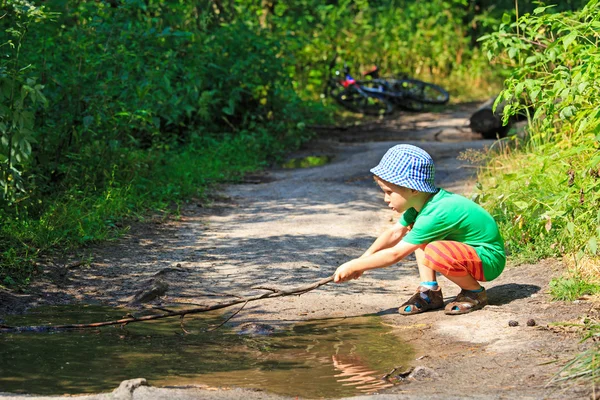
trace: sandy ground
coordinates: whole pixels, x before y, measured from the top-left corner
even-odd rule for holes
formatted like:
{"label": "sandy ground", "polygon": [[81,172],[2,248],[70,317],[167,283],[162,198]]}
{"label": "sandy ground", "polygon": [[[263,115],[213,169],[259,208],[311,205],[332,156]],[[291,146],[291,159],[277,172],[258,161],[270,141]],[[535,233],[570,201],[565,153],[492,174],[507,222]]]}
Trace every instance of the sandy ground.
{"label": "sandy ground", "polygon": [[[38,279],[27,296],[4,295],[3,311],[19,311],[23,306],[80,302],[125,305],[158,274],[169,286],[163,301],[206,302],[206,296],[222,301],[224,293],[253,294],[252,286],[288,287],[312,283],[332,274],[338,265],[361,254],[379,234],[399,217],[386,207],[368,169],[376,165],[387,149],[398,143],[413,143],[427,150],[437,163],[437,184],[451,191],[469,194],[476,168],[456,158],[465,149],[481,150],[494,144],[471,133],[464,125],[473,108],[463,107],[441,113],[409,115],[342,130],[322,131],[319,138],[293,156],[334,155],[333,162],[318,168],[287,170],[274,169],[247,178],[247,183],[222,187],[211,206],[190,204],[183,208],[180,220],[136,223],[126,236],[114,243],[89,249],[79,256],[91,257],[90,264],[61,269],[75,258],[47,267],[47,279]],[[454,398],[493,399],[503,398],[536,399],[590,398],[589,387],[546,385],[562,366],[587,345],[579,343],[580,335],[551,325],[556,322],[575,321],[595,310],[586,300],[574,303],[550,302],[547,283],[564,269],[559,260],[547,260],[538,264],[508,267],[498,280],[486,284],[491,304],[483,310],[463,316],[447,316],[441,310],[407,317],[396,314],[396,309],[419,285],[415,260],[408,259],[396,266],[366,273],[361,279],[340,285],[331,284],[298,297],[288,297],[251,303],[229,325],[252,322],[278,326],[310,319],[378,314],[418,349],[414,366],[426,367],[427,375],[372,396],[379,399]],[[120,398],[279,398],[269,393],[234,390],[166,389],[138,386],[111,395]],[[440,280],[447,302],[458,293],[459,289],[444,279]],[[508,320],[519,321],[518,327],[509,327]],[[526,326],[528,319],[535,319],[537,326]],[[85,398],[106,398],[107,394]]]}

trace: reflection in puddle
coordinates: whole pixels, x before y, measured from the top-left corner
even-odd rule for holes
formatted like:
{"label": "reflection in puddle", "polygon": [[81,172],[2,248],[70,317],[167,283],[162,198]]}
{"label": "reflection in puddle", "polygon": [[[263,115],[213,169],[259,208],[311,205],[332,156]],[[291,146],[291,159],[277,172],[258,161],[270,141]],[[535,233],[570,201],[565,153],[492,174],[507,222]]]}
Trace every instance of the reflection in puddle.
{"label": "reflection in puddle", "polygon": [[[122,380],[144,377],[153,386],[206,385],[216,387],[240,387],[258,389],[282,395],[310,398],[323,397],[333,398],[373,392],[392,385],[380,378],[395,366],[411,364],[412,350],[375,317],[366,317],[312,321],[295,325],[288,329],[275,331],[272,335],[241,335],[223,327],[213,332],[206,331],[223,321],[223,315],[204,315],[186,318],[185,328],[191,334],[183,335],[177,318],[129,325],[125,328],[109,327],[93,331],[66,332],[51,334],[0,334],[0,391],[42,394],[88,393],[113,390]],[[34,310],[29,315],[6,317],[8,325],[30,325],[44,323],[88,322],[118,318],[124,311],[96,307],[57,307]]]}
{"label": "reflection in puddle", "polygon": [[392,384],[380,378],[381,374],[380,372],[371,370],[363,365],[363,361],[355,357],[346,357],[333,355],[332,358],[333,365],[335,369],[342,372],[333,376],[344,386],[354,386],[362,392],[371,393],[381,389],[393,386]]}

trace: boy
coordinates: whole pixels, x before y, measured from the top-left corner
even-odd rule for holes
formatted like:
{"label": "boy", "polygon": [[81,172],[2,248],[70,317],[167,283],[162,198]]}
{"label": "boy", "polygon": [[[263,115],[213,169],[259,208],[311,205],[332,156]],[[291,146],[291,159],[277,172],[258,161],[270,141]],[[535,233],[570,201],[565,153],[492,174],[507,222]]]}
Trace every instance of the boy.
{"label": "boy", "polygon": [[415,294],[399,307],[399,313],[406,315],[442,308],[444,304],[441,289],[437,284],[436,271],[462,288],[456,299],[445,306],[445,314],[462,314],[483,308],[487,303],[486,291],[478,282],[494,280],[502,272],[506,261],[503,241],[496,223],[489,213],[472,201],[462,196],[437,188],[434,183],[435,168],[430,154],[415,146],[402,144],[389,149],[375,168],[371,169],[375,180],[384,193],[384,200],[392,210],[403,213],[398,223],[380,235],[363,255],[340,266],[334,274],[334,282],[338,283],[359,278],[364,271],[393,265],[414,252],[416,256],[421,282]]}

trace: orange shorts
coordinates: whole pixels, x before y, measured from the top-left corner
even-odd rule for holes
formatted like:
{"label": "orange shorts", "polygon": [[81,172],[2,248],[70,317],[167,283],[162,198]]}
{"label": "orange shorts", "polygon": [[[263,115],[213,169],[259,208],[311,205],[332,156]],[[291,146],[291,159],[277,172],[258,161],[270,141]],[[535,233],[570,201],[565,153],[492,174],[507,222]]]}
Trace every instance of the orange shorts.
{"label": "orange shorts", "polygon": [[424,264],[425,266],[438,272],[445,276],[455,276],[457,277],[471,275],[478,281],[485,281],[483,270],[482,262],[473,247],[456,241],[436,241],[428,244],[423,248],[424,254]]}

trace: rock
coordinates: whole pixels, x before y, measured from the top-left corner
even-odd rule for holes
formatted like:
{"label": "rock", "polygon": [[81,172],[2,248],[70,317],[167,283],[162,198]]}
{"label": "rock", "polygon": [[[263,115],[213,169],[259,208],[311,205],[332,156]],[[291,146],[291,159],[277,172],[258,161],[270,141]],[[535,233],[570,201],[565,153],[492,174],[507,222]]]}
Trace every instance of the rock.
{"label": "rock", "polygon": [[408,375],[408,379],[419,381],[438,378],[439,376],[433,369],[426,367],[422,366],[418,366]]}
{"label": "rock", "polygon": [[519,325],[519,322],[514,320],[510,320],[509,319],[508,324],[511,327],[515,327]]}
{"label": "rock", "polygon": [[526,326],[536,326],[536,321],[533,319],[529,319],[526,324],[528,325]]}
{"label": "rock", "polygon": [[502,117],[505,104],[499,104],[497,109],[493,111],[493,105],[496,99],[495,96],[481,105],[470,117],[470,126],[473,132],[480,133],[485,139],[494,139],[497,137],[505,137],[510,127],[510,123],[507,127],[503,125]]}
{"label": "rock", "polygon": [[244,335],[270,335],[274,333],[275,329],[274,327],[266,324],[254,323],[250,323],[252,322],[240,325],[239,330],[239,334]]}
{"label": "rock", "polygon": [[[493,105],[496,100],[496,97],[492,97],[481,105],[471,116],[469,120],[469,125],[472,131],[480,134],[486,139],[493,139],[505,137],[510,129],[515,123],[527,119],[527,113],[523,111],[509,118],[507,125],[503,125],[503,112],[507,104],[504,101],[499,103],[495,111],[493,109]],[[528,105],[529,112],[533,115],[533,108]]]}
{"label": "rock", "polygon": [[128,304],[130,306],[137,306],[144,303],[147,303],[160,297],[164,295],[168,289],[169,285],[165,281],[158,279],[154,279],[148,282],[149,287],[142,289],[135,294],[133,298]]}
{"label": "rock", "polygon": [[120,400],[129,400],[133,398],[133,393],[138,387],[143,386],[147,386],[147,381],[143,378],[133,379],[124,381],[120,384],[118,388],[113,391],[110,396],[111,399]]}

